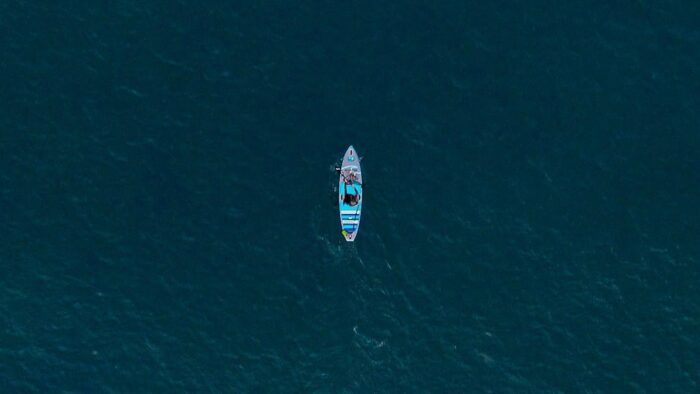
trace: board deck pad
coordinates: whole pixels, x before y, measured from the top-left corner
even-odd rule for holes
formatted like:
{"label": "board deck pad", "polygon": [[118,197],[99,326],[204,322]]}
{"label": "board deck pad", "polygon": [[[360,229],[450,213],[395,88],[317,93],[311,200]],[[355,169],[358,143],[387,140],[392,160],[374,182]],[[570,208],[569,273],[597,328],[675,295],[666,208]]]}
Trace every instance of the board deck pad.
{"label": "board deck pad", "polygon": [[[359,230],[361,211],[363,201],[362,176],[360,164],[360,158],[354,148],[351,145],[346,151],[342,163],[339,178],[339,186],[338,191],[340,220],[341,224],[341,232],[347,242],[354,242]],[[356,196],[357,204],[353,204],[346,202],[346,195],[352,196]]]}

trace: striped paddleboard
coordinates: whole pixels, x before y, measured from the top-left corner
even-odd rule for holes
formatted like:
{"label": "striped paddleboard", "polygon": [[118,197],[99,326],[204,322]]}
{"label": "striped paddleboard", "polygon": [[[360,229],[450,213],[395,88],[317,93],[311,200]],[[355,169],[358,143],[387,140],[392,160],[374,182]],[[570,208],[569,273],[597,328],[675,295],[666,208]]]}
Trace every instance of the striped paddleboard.
{"label": "striped paddleboard", "polygon": [[360,159],[352,145],[345,152],[340,170],[338,191],[339,195],[339,205],[341,228],[341,233],[348,242],[354,241],[359,229],[361,215],[362,199],[362,177],[360,165]]}

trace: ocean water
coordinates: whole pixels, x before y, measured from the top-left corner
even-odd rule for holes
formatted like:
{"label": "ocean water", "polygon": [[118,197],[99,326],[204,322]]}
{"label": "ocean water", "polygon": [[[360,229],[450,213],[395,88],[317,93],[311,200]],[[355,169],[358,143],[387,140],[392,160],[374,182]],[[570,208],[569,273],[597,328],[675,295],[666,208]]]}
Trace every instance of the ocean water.
{"label": "ocean water", "polygon": [[[0,5],[0,393],[214,393],[281,392],[336,393],[695,393],[700,391],[700,111],[700,2],[672,1],[398,2],[195,2],[187,1],[37,2],[10,0]],[[351,143],[364,158],[365,198],[361,230],[354,245],[343,242],[335,203],[333,166]]]}

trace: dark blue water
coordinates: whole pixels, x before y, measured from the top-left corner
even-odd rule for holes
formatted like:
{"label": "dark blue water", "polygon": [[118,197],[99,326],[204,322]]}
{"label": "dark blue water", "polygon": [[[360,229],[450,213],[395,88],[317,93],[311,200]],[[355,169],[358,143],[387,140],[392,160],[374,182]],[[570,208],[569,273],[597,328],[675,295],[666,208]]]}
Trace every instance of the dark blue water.
{"label": "dark blue water", "polygon": [[[12,0],[0,5],[0,389],[4,393],[268,392],[691,393],[700,390],[700,174],[700,2],[436,2],[210,2],[28,2]],[[361,230],[354,245],[343,242],[335,206],[333,165],[352,143],[364,157],[365,199]]]}

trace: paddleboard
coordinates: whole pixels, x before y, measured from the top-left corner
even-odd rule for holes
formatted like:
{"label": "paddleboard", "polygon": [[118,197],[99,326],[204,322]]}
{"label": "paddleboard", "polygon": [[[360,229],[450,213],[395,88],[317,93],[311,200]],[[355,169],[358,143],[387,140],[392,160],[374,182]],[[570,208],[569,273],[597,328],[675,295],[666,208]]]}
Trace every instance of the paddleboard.
{"label": "paddleboard", "polygon": [[338,191],[340,220],[341,224],[341,232],[346,241],[353,243],[359,230],[361,211],[363,201],[362,176],[360,164],[360,158],[354,148],[351,145],[346,151],[343,158],[339,173],[339,186]]}

